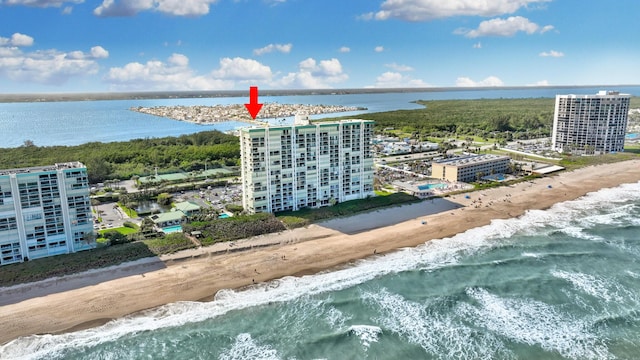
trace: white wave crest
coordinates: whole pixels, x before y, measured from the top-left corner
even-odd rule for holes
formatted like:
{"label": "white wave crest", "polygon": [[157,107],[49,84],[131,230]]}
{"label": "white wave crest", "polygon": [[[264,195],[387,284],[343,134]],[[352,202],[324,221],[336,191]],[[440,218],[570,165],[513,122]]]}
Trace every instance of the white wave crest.
{"label": "white wave crest", "polygon": [[433,308],[428,305],[423,305],[409,301],[397,294],[392,294],[384,289],[377,293],[368,292],[363,294],[363,299],[377,306],[381,314],[378,320],[384,328],[403,337],[412,343],[419,345],[431,356],[441,359],[488,359],[492,358],[507,359],[515,358],[513,354],[505,348],[503,343],[492,334],[479,332],[465,325],[463,321],[454,317],[449,313],[443,313],[442,309]]}
{"label": "white wave crest", "polygon": [[263,345],[258,345],[252,338],[250,334],[246,333],[242,333],[237,336],[233,345],[229,349],[225,349],[219,356],[219,360],[235,360],[258,359],[263,360],[280,359],[276,351],[269,346]]}
{"label": "white wave crest", "polygon": [[619,288],[612,280],[608,280],[604,278],[593,275],[581,273],[571,272],[560,270],[552,270],[551,273],[554,277],[565,280],[572,284],[573,287],[584,292],[585,293],[608,302],[614,301],[620,303],[624,302],[624,297],[620,293],[612,291],[612,289]]}
{"label": "white wave crest", "polygon": [[609,352],[607,346],[600,340],[596,334],[589,332],[588,324],[575,319],[551,306],[544,303],[528,299],[507,299],[494,295],[483,289],[468,289],[467,294],[479,303],[479,307],[463,304],[464,312],[480,326],[517,342],[533,345],[537,345],[548,351],[555,351],[565,357],[573,359],[604,359],[615,358]]}
{"label": "white wave crest", "polygon": [[379,335],[382,334],[382,329],[376,326],[368,325],[353,325],[348,328],[348,333],[353,334],[358,337],[359,337],[361,342],[365,349],[369,347],[372,342],[378,342]]}

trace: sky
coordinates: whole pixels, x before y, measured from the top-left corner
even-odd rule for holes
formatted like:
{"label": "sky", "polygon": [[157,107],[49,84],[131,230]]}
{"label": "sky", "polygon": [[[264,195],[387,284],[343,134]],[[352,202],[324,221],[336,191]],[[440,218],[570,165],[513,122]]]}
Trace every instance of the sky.
{"label": "sky", "polygon": [[566,0],[0,0],[0,93],[59,93],[204,90],[244,90],[254,85],[262,89],[294,89],[436,87],[608,85],[640,84],[640,20],[640,0]]}

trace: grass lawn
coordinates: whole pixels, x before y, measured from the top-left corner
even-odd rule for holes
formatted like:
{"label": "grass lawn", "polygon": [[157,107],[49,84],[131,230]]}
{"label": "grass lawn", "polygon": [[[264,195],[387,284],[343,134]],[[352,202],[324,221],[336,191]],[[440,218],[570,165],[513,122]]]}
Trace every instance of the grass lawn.
{"label": "grass lawn", "polygon": [[101,235],[105,233],[106,232],[112,231],[116,231],[124,235],[132,234],[137,232],[137,230],[132,228],[126,227],[116,227],[118,228],[114,228],[102,229],[97,232]]}

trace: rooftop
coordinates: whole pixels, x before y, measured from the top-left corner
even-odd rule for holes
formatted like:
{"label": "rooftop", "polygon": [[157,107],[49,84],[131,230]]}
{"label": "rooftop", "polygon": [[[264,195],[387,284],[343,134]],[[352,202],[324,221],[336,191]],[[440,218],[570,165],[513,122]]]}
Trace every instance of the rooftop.
{"label": "rooftop", "polygon": [[81,168],[85,168],[85,165],[80,162],[75,161],[77,162],[58,163],[51,165],[34,167],[30,167],[10,169],[0,170],[0,175],[18,174],[27,173],[36,173],[41,172],[54,171],[68,169]]}
{"label": "rooftop", "polygon": [[486,162],[508,159],[510,160],[510,157],[502,155],[485,154],[481,155],[471,155],[449,159],[445,159],[436,161],[436,163],[448,165],[453,166],[459,166],[467,164],[476,164]]}

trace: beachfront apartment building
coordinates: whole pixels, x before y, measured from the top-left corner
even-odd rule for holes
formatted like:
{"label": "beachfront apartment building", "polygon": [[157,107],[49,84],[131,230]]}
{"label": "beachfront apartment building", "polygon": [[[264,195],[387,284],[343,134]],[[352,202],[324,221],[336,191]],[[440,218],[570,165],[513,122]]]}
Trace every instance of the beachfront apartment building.
{"label": "beachfront apartment building", "polygon": [[92,235],[93,230],[89,186],[86,167],[79,161],[48,166],[0,170],[0,266],[59,254],[71,253],[92,248],[96,245]]}
{"label": "beachfront apartment building", "polygon": [[488,175],[499,174],[503,174],[508,171],[511,158],[507,156],[487,154],[481,155],[467,155],[450,159],[439,160],[432,163],[432,177],[453,182],[471,182],[476,181],[481,177]]}
{"label": "beachfront apartment building", "polygon": [[552,140],[552,146],[554,150],[562,152],[598,154],[623,151],[631,95],[612,91],[601,91],[594,95],[556,95]]}
{"label": "beachfront apartment building", "polygon": [[312,123],[310,120],[297,117],[293,125],[243,128],[240,133],[241,151],[242,196],[244,209],[250,213],[267,212],[294,211],[305,207],[314,208],[332,205],[336,203],[373,196],[373,155],[371,149],[374,122],[367,120],[348,120]]}

